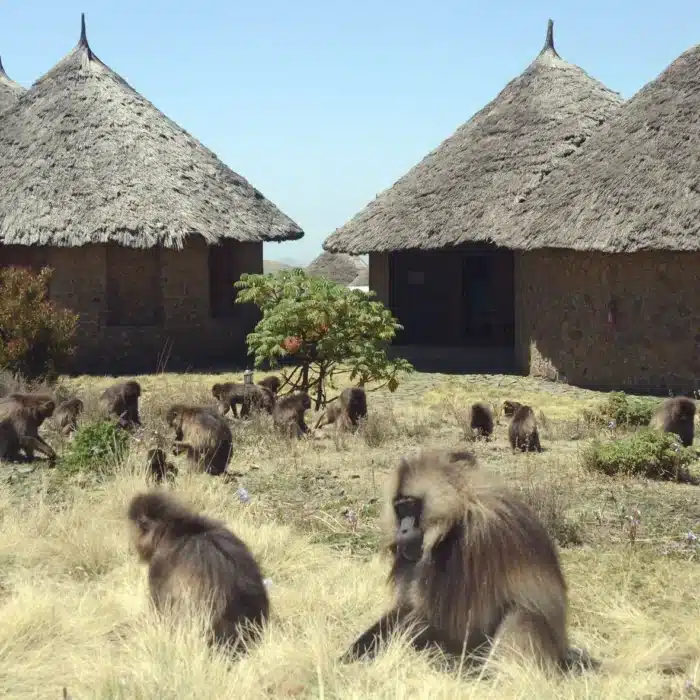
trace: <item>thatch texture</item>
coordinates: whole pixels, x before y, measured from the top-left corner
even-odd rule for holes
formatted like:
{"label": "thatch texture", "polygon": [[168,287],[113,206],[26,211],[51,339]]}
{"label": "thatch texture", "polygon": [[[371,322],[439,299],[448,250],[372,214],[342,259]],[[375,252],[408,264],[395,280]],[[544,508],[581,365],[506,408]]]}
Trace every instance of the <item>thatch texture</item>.
{"label": "thatch texture", "polygon": [[627,102],[617,117],[592,137],[584,150],[551,176],[546,185],[526,204],[523,235],[529,248],[562,248],[613,253],[628,253],[645,250],[700,251],[700,188],[698,148],[700,144],[700,46],[695,46],[684,53],[656,78],[645,86]]}
{"label": "thatch texture", "polygon": [[492,243],[511,248],[521,247],[524,242],[520,234],[518,216],[521,205],[560,162],[572,156],[596,129],[617,112],[622,101],[621,97],[574,65],[563,61],[553,47],[553,24],[550,20],[545,44],[541,52],[525,71],[506,86],[500,94],[406,174],[324,242],[324,248],[331,252],[362,253],[409,249],[437,249],[470,242]]}
{"label": "thatch texture", "polygon": [[89,243],[114,242],[127,246],[144,248],[159,245],[180,249],[186,236],[199,233],[209,244],[225,238],[246,242],[278,241],[303,237],[301,229],[241,176],[232,171],[209,150],[163,114],[95,56],[87,43],[84,20],[79,45],[27,91],[20,102],[3,115],[0,126],[0,241],[7,244],[77,246]]}
{"label": "thatch texture", "polygon": [[325,277],[340,284],[349,285],[367,265],[363,260],[346,254],[335,254],[324,252],[312,261],[306,269],[307,274],[318,277]]}
{"label": "thatch texture", "polygon": [[350,286],[365,287],[369,285],[369,266],[366,265],[359,273],[355,279],[350,283]]}
{"label": "thatch texture", "polygon": [[20,97],[25,91],[23,87],[9,78],[5,71],[0,56],[0,114],[16,104]]}

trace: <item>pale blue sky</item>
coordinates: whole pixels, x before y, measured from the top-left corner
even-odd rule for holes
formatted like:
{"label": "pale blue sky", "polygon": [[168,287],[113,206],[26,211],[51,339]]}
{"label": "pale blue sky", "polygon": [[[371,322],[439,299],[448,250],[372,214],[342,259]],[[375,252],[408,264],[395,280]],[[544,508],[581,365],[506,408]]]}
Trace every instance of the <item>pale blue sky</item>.
{"label": "pale blue sky", "polygon": [[321,251],[322,240],[405,172],[499,92],[509,80],[519,74],[542,48],[548,17],[555,21],[555,45],[561,55],[628,98],[685,50],[700,41],[700,3],[682,0],[660,2],[623,0],[495,2],[393,0],[341,2],[330,0],[259,0],[252,2],[149,0],[0,0],[0,55],[10,76],[27,87],[74,47],[79,37],[80,11],[86,12],[88,38],[95,53],[135,88],[250,181],[304,228],[306,235],[300,242],[266,245],[265,258],[309,261]]}

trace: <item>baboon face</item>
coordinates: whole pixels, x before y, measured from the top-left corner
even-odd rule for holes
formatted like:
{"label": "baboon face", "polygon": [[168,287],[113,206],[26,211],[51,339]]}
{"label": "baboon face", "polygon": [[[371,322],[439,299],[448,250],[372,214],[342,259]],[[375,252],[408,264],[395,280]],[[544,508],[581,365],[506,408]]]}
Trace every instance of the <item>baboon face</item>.
{"label": "baboon face", "polygon": [[220,400],[222,395],[223,389],[223,385],[219,383],[217,383],[213,385],[212,390],[212,395],[218,400]]}
{"label": "baboon face", "polygon": [[182,427],[182,407],[178,405],[171,407],[168,411],[166,415],[166,423],[172,428],[179,431]]}
{"label": "baboon face", "polygon": [[396,523],[395,543],[398,556],[402,557],[409,562],[416,562],[422,557],[423,541],[423,533],[421,525],[421,518],[423,505],[420,499],[409,497],[399,497],[394,500],[394,508]]}
{"label": "baboon face", "polygon": [[139,398],[141,394],[141,388],[138,382],[132,380],[125,382],[124,387],[124,397],[134,399]]}
{"label": "baboon face", "polygon": [[150,562],[155,550],[155,541],[153,524],[144,514],[140,514],[130,521],[132,540],[136,550],[140,559],[145,562]]}
{"label": "baboon face", "polygon": [[512,417],[522,405],[518,402],[506,400],[503,404],[503,414],[507,417]]}

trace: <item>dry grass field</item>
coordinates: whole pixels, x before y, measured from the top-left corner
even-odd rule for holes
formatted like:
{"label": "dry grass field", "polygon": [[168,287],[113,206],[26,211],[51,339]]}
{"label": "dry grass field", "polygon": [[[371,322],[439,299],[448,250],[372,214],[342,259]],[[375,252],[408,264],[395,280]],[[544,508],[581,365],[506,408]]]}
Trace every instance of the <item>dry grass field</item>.
{"label": "dry grass field", "polygon": [[[581,450],[595,435],[581,417],[581,408],[595,405],[602,396],[563,385],[522,378],[415,374],[392,395],[383,390],[369,395],[370,419],[361,434],[337,438],[332,427],[311,439],[294,442],[274,436],[267,418],[233,425],[235,450],[225,478],[191,474],[180,457],[173,459],[181,470],[173,488],[186,503],[225,522],[249,544],[267,576],[273,616],[261,644],[235,663],[204,645],[197,620],[183,618],[175,629],[158,620],[148,606],[145,568],[139,564],[128,542],[125,512],[130,497],[146,488],[144,456],[154,431],[164,432],[163,413],[173,401],[208,402],[213,382],[236,379],[236,375],[165,375],[141,376],[143,432],[133,438],[127,458],[96,473],[38,467],[31,472],[25,465],[0,465],[0,697],[19,700],[60,698],[64,685],[73,700],[222,700],[232,698],[446,699],[599,698],[646,700],[700,696],[700,550],[687,532],[700,529],[700,487],[594,475],[582,467]],[[506,397],[533,405],[541,425],[543,454],[512,454],[507,443],[505,418],[500,418],[494,441],[473,444],[484,469],[492,470],[525,494],[558,540],[570,592],[571,643],[585,647],[604,662],[603,670],[571,678],[548,679],[527,666],[502,667],[485,679],[460,678],[398,640],[374,661],[341,666],[336,659],[388,603],[386,560],[377,554],[377,514],[385,477],[400,455],[419,446],[464,445],[463,416],[473,400],[490,400],[499,406]],[[95,417],[97,395],[114,379],[76,378],[62,381],[62,388],[77,392],[86,402],[85,422]],[[48,420],[41,431],[60,453],[68,448]],[[676,659],[681,671],[669,676],[659,669]],[[638,508],[641,517],[635,533],[630,518]]]}

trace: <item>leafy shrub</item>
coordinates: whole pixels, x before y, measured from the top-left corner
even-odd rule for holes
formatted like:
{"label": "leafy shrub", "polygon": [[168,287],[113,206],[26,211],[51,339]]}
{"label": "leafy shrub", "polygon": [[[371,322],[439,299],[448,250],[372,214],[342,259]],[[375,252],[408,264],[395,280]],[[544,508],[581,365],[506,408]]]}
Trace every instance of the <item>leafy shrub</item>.
{"label": "leafy shrub", "polygon": [[18,267],[0,268],[0,366],[13,373],[18,373],[29,379],[53,375],[60,370],[64,362],[73,351],[73,339],[78,319],[77,315],[59,307],[48,299],[48,283],[52,272],[48,267],[37,273]]}
{"label": "leafy shrub", "polygon": [[648,425],[659,400],[636,397],[629,397],[623,392],[611,392],[606,400],[593,409],[584,409],[583,416],[587,423],[600,427],[607,426],[614,428],[628,428]]}
{"label": "leafy shrub", "polygon": [[584,464],[588,469],[611,475],[634,475],[657,479],[680,479],[687,480],[687,466],[698,458],[697,450],[692,447],[684,448],[676,435],[655,430],[643,429],[626,437],[606,442],[595,441],[584,451],[583,458]]}
{"label": "leafy shrub", "polygon": [[104,471],[105,463],[112,465],[124,458],[128,450],[129,435],[114,422],[110,421],[101,421],[101,422],[83,425],[75,433],[66,453],[60,463],[62,469],[71,472],[91,471],[96,472]]}

